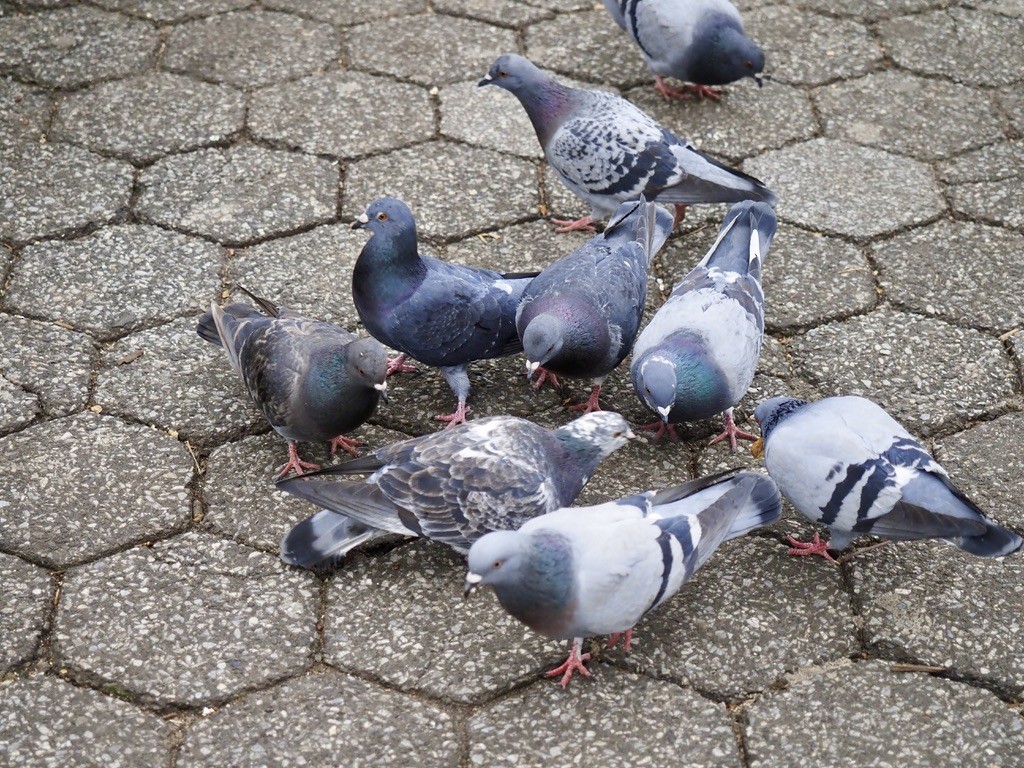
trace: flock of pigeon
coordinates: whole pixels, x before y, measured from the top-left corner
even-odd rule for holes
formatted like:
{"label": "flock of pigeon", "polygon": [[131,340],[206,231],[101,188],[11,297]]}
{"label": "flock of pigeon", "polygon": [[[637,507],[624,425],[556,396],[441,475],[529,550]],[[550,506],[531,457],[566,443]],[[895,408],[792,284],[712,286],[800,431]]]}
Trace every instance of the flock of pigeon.
{"label": "flock of pigeon", "polygon": [[[250,296],[255,304],[214,305],[199,321],[199,336],[223,347],[254,401],[288,445],[289,457],[277,486],[323,508],[286,534],[280,550],[285,562],[308,568],[330,567],[354,546],[393,534],[435,539],[468,556],[466,593],[490,585],[506,611],[541,634],[573,641],[567,662],[548,673],[566,685],[574,673],[588,675],[582,638],[610,634],[609,648],[622,639],[628,652],[633,625],[676,593],[722,542],[778,519],[782,492],[806,517],[831,529],[831,542],[791,540],[790,554],[831,556],[864,533],[895,540],[941,538],[976,556],[999,557],[1020,549],[1022,537],[987,520],[919,443],[875,403],[860,397],[830,397],[814,403],[778,396],[756,406],[761,438],[737,429],[731,413],[752,382],[765,328],[760,269],[776,229],[775,196],[765,185],[704,155],[629,102],[611,93],[566,87],[519,55],[502,55],[481,82],[514,93],[531,119],[547,160],[565,185],[592,206],[591,217],[555,222],[561,230],[594,229],[591,222],[608,217],[606,229],[537,274],[506,274],[447,263],[419,252],[414,215],[401,200],[386,198],[373,202],[351,226],[371,232],[351,275],[355,306],[369,339]],[[769,474],[736,470],[590,507],[570,507],[600,462],[635,436],[622,416],[599,408],[600,384],[631,354],[631,381],[640,400],[659,418],[644,427],[675,439],[674,424],[725,414],[724,430],[713,441],[751,439]],[[727,0],[604,0],[613,16],[636,41],[666,98],[690,95],[664,83],[667,75],[691,82],[694,95],[719,98],[712,86],[761,75],[765,57],[744,34],[739,14]],[[296,442],[325,441],[355,456],[358,443],[343,435],[366,421],[387,394],[387,376],[412,370],[406,359],[440,369],[458,401],[445,430],[378,448],[372,454],[322,469],[298,457]],[[580,417],[553,431],[508,415],[468,421],[469,363],[522,352],[536,387],[559,376],[590,379],[594,387]],[[642,331],[650,264],[689,204],[733,203],[708,254],[678,285]],[[390,361],[382,344],[401,352]],[[675,205],[674,217],[657,203]]]}

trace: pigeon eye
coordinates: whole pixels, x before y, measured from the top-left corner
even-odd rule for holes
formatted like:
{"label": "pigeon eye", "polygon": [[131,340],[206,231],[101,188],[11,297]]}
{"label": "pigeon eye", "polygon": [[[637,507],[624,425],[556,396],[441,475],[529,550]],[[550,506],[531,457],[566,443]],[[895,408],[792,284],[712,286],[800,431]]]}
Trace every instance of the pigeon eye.
{"label": "pigeon eye", "polygon": [[505,71],[499,71],[499,77],[503,77],[503,78],[508,76],[508,73]]}
{"label": "pigeon eye", "polygon": [[618,431],[614,433],[613,437],[617,438],[622,436],[623,434],[623,432],[622,431]]}
{"label": "pigeon eye", "polygon": [[745,61],[744,60],[743,65],[748,68],[753,68],[753,65],[751,61]]}
{"label": "pigeon eye", "polygon": [[503,561],[499,560],[496,560],[493,565],[493,569],[498,569],[502,564]]}
{"label": "pigeon eye", "polygon": [[377,214],[376,218],[380,221],[385,221],[388,219],[388,215],[384,212],[381,212]]}

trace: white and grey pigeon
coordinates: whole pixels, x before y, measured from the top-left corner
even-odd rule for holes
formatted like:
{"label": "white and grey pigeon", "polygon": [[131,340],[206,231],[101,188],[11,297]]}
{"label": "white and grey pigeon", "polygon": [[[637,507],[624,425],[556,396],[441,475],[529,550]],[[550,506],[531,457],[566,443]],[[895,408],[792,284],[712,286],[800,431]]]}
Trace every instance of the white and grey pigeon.
{"label": "white and grey pigeon", "polygon": [[373,202],[351,227],[370,229],[371,236],[359,255],[352,274],[353,300],[360,319],[372,336],[402,353],[396,363],[400,365],[405,354],[427,365],[439,367],[458,400],[455,413],[435,417],[450,427],[465,422],[470,384],[467,369],[470,362],[513,354],[523,349],[515,328],[515,312],[522,293],[534,275],[511,275],[446,262],[419,252],[415,222],[407,204],[394,198],[382,198]]}
{"label": "white and grey pigeon", "polygon": [[[277,487],[326,508],[294,527],[282,542],[281,555],[285,562],[310,568],[332,564],[354,546],[386,533],[435,539],[465,553],[476,539],[490,531],[517,528],[528,519],[569,504],[576,498],[601,461],[634,437],[624,418],[610,411],[586,415],[551,431],[519,417],[503,416],[484,418],[447,430],[394,443],[362,458],[304,476],[301,482],[281,481]],[[337,479],[336,475],[370,475],[362,483]]]}
{"label": "white and grey pigeon", "polygon": [[1023,537],[988,520],[982,511],[951,482],[947,473],[916,439],[877,404],[863,397],[841,396],[812,402],[779,396],[760,403],[754,417],[760,424],[763,436],[751,449],[756,457],[763,455],[766,469],[788,499],[806,518],[829,528],[832,540],[822,543],[816,533],[811,543],[789,537],[792,555],[819,554],[834,562],[828,551],[846,548],[859,535],[871,535],[893,540],[942,539],[971,554],[986,557],[1001,557],[1022,548]]}
{"label": "white and grey pigeon", "polygon": [[675,205],[677,222],[689,204],[730,203],[752,199],[774,205],[775,195],[761,181],[726,166],[697,150],[692,144],[675,136],[630,102],[609,92],[573,88],[562,85],[522,56],[509,54],[498,57],[479,86],[494,85],[509,91],[519,99],[532,122],[547,161],[567,188],[592,206],[591,215],[575,221],[552,220],[564,231],[593,228],[591,222],[611,215],[621,203],[644,196],[649,200]]}
{"label": "white and grey pigeon", "polygon": [[383,346],[373,338],[361,338],[335,325],[315,321],[246,292],[264,312],[248,304],[236,303],[221,307],[215,304],[198,321],[197,332],[203,339],[224,348],[233,368],[241,377],[250,396],[273,427],[288,443],[289,459],[281,471],[281,477],[293,470],[300,475],[304,469],[319,469],[318,465],[299,459],[295,442],[329,442],[332,456],[339,447],[354,456],[359,442],[343,437],[345,433],[363,424],[372,414],[386,390],[387,357]]}
{"label": "white and grey pigeon", "polygon": [[466,595],[479,586],[491,586],[505,610],[532,629],[551,638],[572,640],[567,662],[545,674],[550,677],[560,676],[564,688],[574,672],[589,675],[584,663],[590,655],[579,653],[583,637],[610,634],[609,648],[624,634],[628,652],[632,628],[642,617],[670,599],[723,542],[778,519],[782,501],[775,483],[761,473],[731,471],[658,492],[650,492],[595,506],[560,509],[527,522],[516,531],[491,533],[477,541],[469,551]]}
{"label": "white and grey pigeon", "polygon": [[[724,85],[750,76],[760,87],[765,58],[762,50],[746,36],[739,10],[728,0],[604,0],[605,5],[617,23],[629,34],[640,49],[647,66],[655,76],[655,88],[666,98],[707,97],[717,101],[722,92],[707,86]],[[667,77],[673,77],[688,83],[683,90],[672,88],[663,81]]]}
{"label": "white and grey pigeon", "polygon": [[532,281],[524,292],[516,314],[516,323],[527,360],[527,375],[531,376],[540,368],[544,369],[538,387],[545,375],[591,378],[594,388],[587,402],[570,408],[588,413],[600,409],[599,394],[604,379],[629,354],[639,329],[646,300],[648,271],[652,260],[671,232],[673,216],[655,204],[646,202],[641,195],[640,201],[622,203],[603,233],[595,236],[568,255],[546,268]]}
{"label": "white and grey pigeon", "polygon": [[674,423],[709,418],[724,411],[725,428],[711,443],[728,438],[734,452],[737,438],[753,440],[757,437],[736,428],[731,410],[744,397],[754,375],[762,343],[764,327],[764,299],[760,281],[762,258],[767,253],[776,229],[776,218],[771,208],[763,203],[742,202],[733,206],[724,220],[717,238],[704,259],[674,288],[671,295],[640,334],[634,346],[631,371],[634,388],[641,401],[661,418],[644,428],[656,429],[656,441],[667,431],[675,439]]}

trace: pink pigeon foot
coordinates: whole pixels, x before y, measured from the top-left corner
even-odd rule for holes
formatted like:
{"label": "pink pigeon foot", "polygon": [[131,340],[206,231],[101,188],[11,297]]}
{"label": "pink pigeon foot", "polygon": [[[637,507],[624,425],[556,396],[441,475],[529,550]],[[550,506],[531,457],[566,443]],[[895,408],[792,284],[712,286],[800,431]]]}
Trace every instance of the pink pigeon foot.
{"label": "pink pigeon foot", "polygon": [[356,439],[350,439],[340,435],[329,441],[330,455],[333,458],[339,448],[343,450],[350,455],[357,458],[359,454],[357,448],[366,444]]}
{"label": "pink pigeon foot", "polygon": [[632,627],[622,632],[616,632],[611,634],[605,647],[606,651],[615,647],[618,643],[621,637],[623,640],[623,646],[624,652],[628,654],[631,650],[632,636]]}
{"label": "pink pigeon foot", "polygon": [[294,471],[296,475],[300,475],[304,474],[303,470],[319,470],[321,466],[315,463],[303,461],[298,455],[295,441],[288,441],[289,457],[288,462],[283,465],[279,474],[278,479],[285,477],[290,471]]}
{"label": "pink pigeon foot", "polygon": [[386,378],[396,373],[411,373],[417,371],[416,367],[410,364],[405,364],[406,355],[404,353],[398,355],[394,358],[388,360],[385,377]]}
{"label": "pink pigeon foot", "polygon": [[759,436],[740,430],[735,424],[731,411],[725,412],[725,425],[722,432],[716,436],[710,441],[709,446],[728,438],[733,454],[737,449],[737,439],[742,439],[756,441]]}
{"label": "pink pigeon foot", "polygon": [[673,223],[673,230],[686,218],[687,205],[677,204],[673,207],[675,208]]}
{"label": "pink pigeon foot", "polygon": [[591,673],[583,664],[591,658],[589,653],[580,654],[580,644],[578,640],[573,640],[570,652],[566,661],[561,665],[544,673],[544,677],[555,677],[562,675],[560,682],[563,689],[566,688],[573,674],[577,672],[586,677],[590,677]]}
{"label": "pink pigeon foot", "polygon": [[[545,382],[549,383],[553,388],[560,389],[561,384],[555,374],[542,367],[538,367],[535,372],[539,372],[541,374],[535,382],[531,382],[535,390],[539,390]],[[532,377],[532,373],[526,372],[528,382]]]}
{"label": "pink pigeon foot", "polygon": [[797,556],[820,555],[830,562],[838,565],[838,561],[828,552],[828,542],[822,542],[818,534],[815,533],[811,542],[805,542],[795,539],[792,535],[787,535],[787,540],[793,548],[789,549],[787,554],[791,556]]}
{"label": "pink pigeon foot", "polygon": [[597,232],[595,228],[592,224],[592,218],[588,216],[575,220],[551,218],[551,222],[556,225],[555,232],[560,234],[575,231]]}
{"label": "pink pigeon foot", "polygon": [[582,412],[582,414],[586,414],[597,411],[603,410],[600,406],[599,401],[600,385],[594,385],[590,395],[586,402],[567,407],[570,412]]}
{"label": "pink pigeon foot", "polygon": [[680,440],[674,424],[666,424],[663,420],[658,420],[641,426],[640,429],[647,431],[651,431],[655,432],[652,438],[655,443],[659,442],[663,436],[667,433],[671,441],[675,442]]}
{"label": "pink pigeon foot", "polygon": [[447,422],[446,429],[457,425],[466,423],[466,417],[470,410],[466,406],[465,401],[460,401],[455,412],[448,415],[438,415],[434,417],[437,421]]}
{"label": "pink pigeon foot", "polygon": [[663,77],[656,75],[654,87],[666,100],[675,99],[698,99],[707,98],[713,101],[719,101],[724,90],[711,88],[707,86],[698,84],[683,84],[683,88],[675,88],[667,85]]}

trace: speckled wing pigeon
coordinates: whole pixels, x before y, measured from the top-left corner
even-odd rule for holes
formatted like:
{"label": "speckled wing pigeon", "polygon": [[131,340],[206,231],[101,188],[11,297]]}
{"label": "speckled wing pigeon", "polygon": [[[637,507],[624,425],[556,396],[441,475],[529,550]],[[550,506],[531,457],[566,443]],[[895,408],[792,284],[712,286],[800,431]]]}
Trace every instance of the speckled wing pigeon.
{"label": "speckled wing pigeon", "polygon": [[[350,524],[343,521],[346,516],[360,524],[393,533],[436,539],[463,553],[485,532],[516,528],[526,520],[573,502],[601,461],[634,436],[619,413],[601,412],[585,415],[560,428],[549,430],[522,419],[509,416],[488,417],[451,429],[395,443],[365,457],[304,476],[300,483],[291,479],[279,482],[277,487],[328,509],[338,527]],[[320,535],[311,535],[312,524],[300,523],[281,543],[284,561],[309,567],[336,559],[348,549],[344,528],[331,529],[332,519],[321,512],[315,526]],[[370,474],[363,483],[337,479],[336,475]]]}
{"label": "speckled wing pigeon", "polygon": [[642,194],[649,200],[676,205],[678,220],[687,204],[730,203],[751,199],[774,204],[775,196],[762,182],[716,161],[666,130],[633,104],[611,93],[573,88],[562,85],[520,55],[499,56],[480,85],[494,85],[514,93],[528,113],[550,166],[569,189],[592,206],[591,216],[571,222],[555,220],[562,230],[591,229],[591,221],[609,216],[623,202],[637,199]]}
{"label": "speckled wing pigeon", "polygon": [[975,556],[1000,557],[1020,549],[1024,540],[1017,534],[994,523],[950,481],[947,473],[912,436],[877,404],[859,396],[829,397],[812,403],[794,398],[776,397],[760,403],[754,417],[761,424],[762,438],[751,448],[756,457],[763,454],[766,469],[795,507],[810,520],[828,527],[832,535],[830,542],[821,542],[817,534],[812,542],[800,542],[790,537],[793,555],[820,554],[833,561],[828,549],[844,549],[859,535],[869,534],[893,540],[942,539]]}
{"label": "speckled wing pigeon", "polygon": [[386,390],[385,375],[387,356],[382,344],[371,338],[361,338],[335,325],[310,320],[295,312],[249,294],[264,312],[250,305],[236,303],[221,307],[215,304],[199,319],[197,331],[202,338],[225,349],[233,368],[241,376],[249,394],[273,427],[288,442],[289,459],[281,471],[281,477],[293,470],[300,475],[304,469],[318,469],[317,465],[301,460],[297,454],[296,442],[330,442],[332,456],[338,447],[355,456],[358,443],[342,436],[361,425],[370,417]]}
{"label": "speckled wing pigeon", "polygon": [[645,615],[672,597],[722,542],[774,521],[781,514],[781,498],[774,482],[760,473],[732,471],[656,493],[651,492],[596,506],[561,509],[526,522],[516,531],[493,532],[479,539],[469,551],[466,593],[484,585],[493,587],[502,606],[517,619],[548,637],[573,640],[567,662],[546,674],[561,677],[564,688],[574,672],[590,675],[583,664],[590,656],[579,652],[584,636],[611,634],[610,648],[625,633],[628,651],[632,627]]}
{"label": "speckled wing pigeon", "polygon": [[[760,85],[765,58],[760,48],[745,35],[743,23],[737,8],[727,0],[604,0],[605,5],[617,23],[627,31],[639,47],[647,65],[655,76],[655,88],[666,98],[708,97],[716,101],[722,93],[706,86],[728,84],[748,76]],[[664,77],[673,77],[693,84],[680,91],[665,84]]]}
{"label": "speckled wing pigeon", "polygon": [[407,204],[394,198],[383,198],[373,202],[352,226],[370,229],[371,236],[358,257],[352,278],[354,304],[362,322],[374,338],[429,366],[439,367],[459,401],[455,413],[436,417],[451,427],[465,422],[470,384],[466,368],[470,362],[513,354],[523,349],[515,328],[516,305],[533,276],[504,275],[494,271],[453,264],[419,253],[415,222]]}
{"label": "speckled wing pigeon", "polygon": [[527,360],[527,372],[530,376],[540,367],[552,375],[593,378],[593,390],[587,403],[570,408],[588,413],[600,409],[598,398],[601,385],[607,375],[629,354],[639,328],[646,300],[648,269],[654,256],[664,243],[672,228],[672,215],[641,197],[639,201],[623,203],[603,233],[592,238],[568,255],[543,270],[524,291],[516,316],[516,323]]}
{"label": "speckled wing pigeon", "polygon": [[757,437],[735,428],[731,409],[744,396],[752,380],[760,354],[764,327],[764,301],[760,283],[761,257],[767,253],[776,228],[776,218],[770,207],[763,203],[742,202],[733,206],[725,218],[716,241],[702,261],[679,283],[634,344],[631,372],[634,388],[641,401],[662,418],[648,427],[657,428],[656,439],[667,429],[674,438],[674,423],[702,419],[726,412],[726,427],[711,443],[727,438],[735,451],[737,437],[753,440]]}

